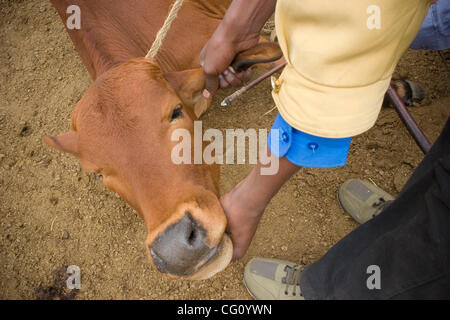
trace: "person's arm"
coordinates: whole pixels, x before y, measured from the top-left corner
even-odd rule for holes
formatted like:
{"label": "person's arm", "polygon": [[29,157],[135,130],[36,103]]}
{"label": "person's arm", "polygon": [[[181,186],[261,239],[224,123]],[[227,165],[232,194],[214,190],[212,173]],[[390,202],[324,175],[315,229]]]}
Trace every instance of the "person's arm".
{"label": "person's arm", "polygon": [[238,53],[254,46],[258,43],[261,29],[273,13],[275,9],[276,0],[234,0],[227,11],[223,20],[211,38],[203,49],[200,58],[200,62],[204,70],[206,81],[204,95],[207,99],[216,91],[220,83],[223,87],[228,84],[239,85],[240,79],[245,75],[234,75],[227,70],[234,58]]}

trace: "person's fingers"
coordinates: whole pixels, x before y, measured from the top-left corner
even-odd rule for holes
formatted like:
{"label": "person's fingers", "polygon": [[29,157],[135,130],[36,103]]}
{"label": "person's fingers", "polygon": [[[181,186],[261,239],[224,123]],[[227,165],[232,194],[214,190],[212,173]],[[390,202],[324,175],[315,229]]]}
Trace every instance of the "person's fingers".
{"label": "person's fingers", "polygon": [[201,51],[200,56],[200,64],[203,69],[205,77],[205,88],[203,91],[203,96],[208,99],[211,98],[220,85],[219,74],[216,69],[217,67],[217,61],[211,60],[211,56],[208,56],[210,42],[208,42]]}
{"label": "person's fingers", "polygon": [[203,68],[204,66],[206,52],[207,44],[206,44],[201,51],[199,58],[199,62],[201,67]]}
{"label": "person's fingers", "polygon": [[219,86],[219,80],[218,76],[213,74],[209,74],[205,73],[205,88],[203,91],[203,96],[207,99],[211,98],[212,96],[218,88]]}
{"label": "person's fingers", "polygon": [[228,69],[226,69],[223,73],[224,77],[227,82],[233,86],[240,86],[242,85],[242,81],[233,73]]}
{"label": "person's fingers", "polygon": [[[230,71],[226,71],[236,54],[231,46],[224,46],[222,42],[218,42],[213,36],[201,51],[199,59],[205,75],[205,88],[203,92],[204,97],[210,99],[220,86],[224,88],[231,85],[236,86],[242,85],[242,81],[237,77],[233,75]],[[218,54],[219,50],[222,54]]]}
{"label": "person's fingers", "polygon": [[226,88],[230,86],[230,83],[226,80],[222,74],[219,75],[219,80],[220,88]]}
{"label": "person's fingers", "polygon": [[252,72],[249,68],[248,70],[238,73],[235,74],[236,77],[242,82],[246,82],[251,79]]}
{"label": "person's fingers", "polygon": [[230,66],[226,71],[224,71],[225,80],[230,84],[233,86],[241,86],[247,81],[251,78],[252,72],[249,68],[248,70],[238,73],[236,73],[232,72],[232,70]]}
{"label": "person's fingers", "polygon": [[252,70],[249,69],[243,72],[237,74],[239,75],[237,75],[239,79],[240,79],[244,82],[249,81],[252,76]]}

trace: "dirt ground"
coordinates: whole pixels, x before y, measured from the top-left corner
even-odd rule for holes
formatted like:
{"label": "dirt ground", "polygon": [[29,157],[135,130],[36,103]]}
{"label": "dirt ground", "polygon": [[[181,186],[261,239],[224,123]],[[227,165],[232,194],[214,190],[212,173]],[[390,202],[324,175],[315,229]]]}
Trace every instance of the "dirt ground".
{"label": "dirt ground", "polygon": [[[149,265],[143,244],[146,234],[144,223],[130,207],[92,175],[81,171],[79,163],[74,157],[56,152],[42,144],[41,137],[46,134],[57,134],[68,130],[71,112],[90,84],[90,79],[75,50],[56,12],[46,0],[0,0],[0,282],[0,299],[70,298],[59,291],[61,268],[70,265],[80,266],[82,273],[82,286],[75,299],[251,299],[242,282],[242,272],[247,261],[254,256],[276,257],[306,264],[315,262],[333,245],[357,226],[340,208],[336,198],[337,187],[347,179],[356,177],[370,180],[394,195],[398,193],[423,156],[392,108],[384,108],[374,128],[353,139],[347,167],[337,169],[302,169],[283,188],[268,207],[248,254],[241,260],[233,263],[224,271],[211,279],[198,282],[171,281],[164,278]],[[450,52],[408,51],[401,61],[396,73],[423,84],[429,92],[429,101],[409,109],[431,142],[436,139],[450,113],[450,91],[449,76]],[[216,96],[214,106],[203,118],[205,128],[269,128],[276,115],[272,103],[269,82],[265,81],[227,109],[219,107],[219,102],[233,90],[225,91]],[[227,192],[250,171],[252,165],[228,165],[223,167],[221,175],[222,192]]]}

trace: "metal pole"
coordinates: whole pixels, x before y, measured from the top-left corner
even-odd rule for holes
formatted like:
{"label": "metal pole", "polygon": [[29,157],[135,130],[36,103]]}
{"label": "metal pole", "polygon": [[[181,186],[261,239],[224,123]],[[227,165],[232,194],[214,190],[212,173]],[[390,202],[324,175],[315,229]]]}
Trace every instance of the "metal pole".
{"label": "metal pole", "polygon": [[414,119],[407,109],[405,105],[393,87],[390,85],[387,93],[397,112],[410,133],[422,151],[426,154],[431,148],[431,144],[424,134],[418,126]]}

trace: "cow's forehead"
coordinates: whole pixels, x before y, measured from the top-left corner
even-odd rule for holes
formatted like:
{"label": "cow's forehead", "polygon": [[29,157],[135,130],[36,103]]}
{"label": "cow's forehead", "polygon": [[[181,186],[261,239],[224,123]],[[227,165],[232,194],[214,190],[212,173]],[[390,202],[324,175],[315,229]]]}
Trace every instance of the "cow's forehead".
{"label": "cow's forehead", "polygon": [[79,113],[99,113],[119,112],[123,117],[132,116],[141,112],[143,116],[149,111],[151,111],[155,119],[168,108],[172,105],[174,105],[180,100],[176,94],[166,82],[158,65],[146,59],[141,58],[130,61],[110,70],[97,79],[90,87],[78,104],[77,107]]}
{"label": "cow's forehead", "polygon": [[100,94],[107,95],[112,95],[116,98],[128,97],[134,93],[141,91],[142,93],[147,92],[150,90],[167,89],[167,86],[159,66],[150,60],[140,58],[138,59],[133,59],[110,70],[96,80],[96,86]]}

